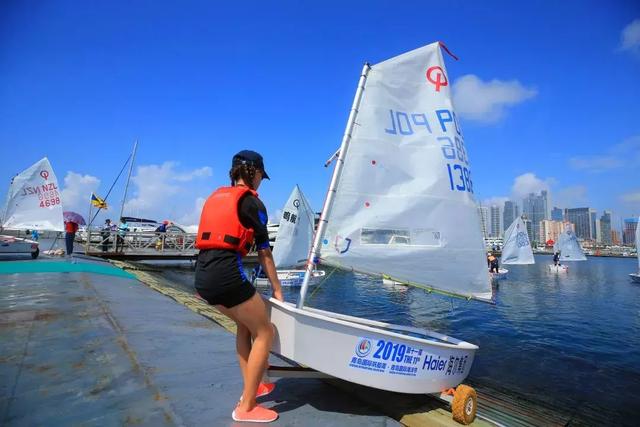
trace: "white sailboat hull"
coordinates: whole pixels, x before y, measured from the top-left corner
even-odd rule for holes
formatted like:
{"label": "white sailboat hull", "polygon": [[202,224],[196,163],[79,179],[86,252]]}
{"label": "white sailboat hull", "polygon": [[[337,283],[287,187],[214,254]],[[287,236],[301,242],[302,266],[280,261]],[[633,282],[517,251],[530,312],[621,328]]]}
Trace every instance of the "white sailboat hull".
{"label": "white sailboat hull", "polygon": [[498,269],[498,273],[491,273],[490,271],[490,275],[493,280],[497,280],[504,279],[506,278],[509,271],[508,269],[500,268]]}
{"label": "white sailboat hull", "polygon": [[[304,279],[305,270],[278,270],[277,273],[282,287],[300,287]],[[325,275],[325,270],[314,270],[311,277],[309,285],[312,286],[316,285]],[[260,287],[266,287],[270,286],[269,279],[260,277],[255,279],[255,286]]]}
{"label": "white sailboat hull", "polygon": [[31,254],[33,258],[37,258],[39,251],[39,247],[38,242],[26,239],[10,236],[4,235],[0,235],[0,254]]}
{"label": "white sailboat hull", "polygon": [[636,274],[633,273],[629,274],[629,275],[633,282],[637,282],[640,283],[640,273]]}
{"label": "white sailboat hull", "polygon": [[568,266],[566,265],[556,265],[550,264],[552,265],[548,265],[548,267],[549,271],[557,273],[567,273],[568,271]]}
{"label": "white sailboat hull", "polygon": [[478,346],[427,330],[378,322],[305,307],[301,310],[290,304],[281,302],[271,298],[267,302],[272,322],[276,330],[272,351],[296,362],[326,374],[355,383],[388,391],[417,394],[434,393],[457,386],[468,376]]}

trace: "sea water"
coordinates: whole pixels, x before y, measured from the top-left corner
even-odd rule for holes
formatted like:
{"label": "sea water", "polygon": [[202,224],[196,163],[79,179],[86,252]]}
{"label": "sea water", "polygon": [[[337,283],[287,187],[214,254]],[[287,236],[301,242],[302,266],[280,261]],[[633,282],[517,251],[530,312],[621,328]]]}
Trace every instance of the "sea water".
{"label": "sea water", "polygon": [[[431,329],[479,345],[469,378],[473,383],[557,408],[563,412],[573,414],[578,423],[618,425],[633,425],[640,415],[640,284],[631,282],[627,274],[637,271],[637,259],[589,257],[587,261],[570,263],[568,273],[550,273],[547,267],[552,261],[550,256],[536,255],[536,265],[502,266],[509,269],[508,277],[495,285],[496,305],[429,294],[423,290],[399,285],[384,286],[381,280],[358,274],[327,269],[327,278],[319,287],[309,288],[307,304],[313,307],[371,319]],[[166,276],[173,281],[180,281],[186,287],[192,286],[193,275],[181,273]],[[283,288],[285,300],[295,302],[299,289]]]}

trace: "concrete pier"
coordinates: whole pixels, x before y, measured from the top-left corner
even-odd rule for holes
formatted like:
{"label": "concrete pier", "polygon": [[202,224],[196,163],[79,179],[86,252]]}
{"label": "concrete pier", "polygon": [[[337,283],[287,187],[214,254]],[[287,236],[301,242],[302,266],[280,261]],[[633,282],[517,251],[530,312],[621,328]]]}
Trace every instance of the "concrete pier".
{"label": "concrete pier", "polygon": [[[47,425],[206,425],[217,426],[236,425],[230,415],[241,393],[242,385],[235,354],[234,336],[225,329],[133,279],[100,271],[79,271],[77,263],[95,263],[77,258],[75,266],[70,260],[53,261],[61,264],[56,272],[28,272],[26,266],[21,267],[20,273],[9,273],[7,264],[0,279],[0,424],[14,426]],[[270,425],[305,426],[392,426],[400,424],[349,394],[317,379],[281,379],[272,394],[259,400],[280,413],[280,419]],[[34,265],[40,261],[22,261]],[[65,272],[64,263],[68,263],[69,272]]]}

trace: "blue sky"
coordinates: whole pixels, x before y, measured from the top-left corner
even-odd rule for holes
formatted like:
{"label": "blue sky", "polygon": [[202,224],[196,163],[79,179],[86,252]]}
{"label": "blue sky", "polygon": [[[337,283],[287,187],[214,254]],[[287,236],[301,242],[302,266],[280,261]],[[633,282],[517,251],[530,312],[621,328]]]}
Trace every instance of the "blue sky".
{"label": "blue sky", "polygon": [[[0,143],[6,156],[0,166],[0,179],[7,184],[12,176],[45,155],[51,160],[70,208],[86,211],[86,193],[94,189],[104,196],[137,138],[140,144],[127,214],[173,219],[186,224],[197,223],[198,203],[216,187],[226,183],[231,155],[248,147],[263,153],[271,179],[262,185],[260,193],[272,215],[284,204],[295,183],[299,183],[315,209],[320,210],[331,173],[321,165],[339,145],[363,61],[375,63],[437,40],[443,40],[461,61],[447,61],[472,165],[477,198],[488,203],[548,187],[555,205],[563,207],[588,206],[614,210],[620,217],[640,214],[640,209],[640,3],[631,1],[440,2],[304,2],[300,1],[223,3],[183,1],[87,2],[65,1],[3,2],[0,13]],[[111,201],[119,204],[123,186],[121,181]]]}

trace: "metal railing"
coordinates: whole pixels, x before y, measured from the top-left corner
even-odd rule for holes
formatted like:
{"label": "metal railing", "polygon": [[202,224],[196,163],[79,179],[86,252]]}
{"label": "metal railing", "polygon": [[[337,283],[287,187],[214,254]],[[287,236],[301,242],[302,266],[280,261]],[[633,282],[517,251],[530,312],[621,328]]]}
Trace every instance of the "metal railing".
{"label": "metal railing", "polygon": [[142,254],[193,255],[198,251],[195,247],[196,234],[192,233],[180,233],[140,232],[127,232],[123,234],[116,231],[97,231],[93,230],[80,233],[75,238],[84,245],[86,253],[102,253],[107,254],[111,253],[136,254]]}

